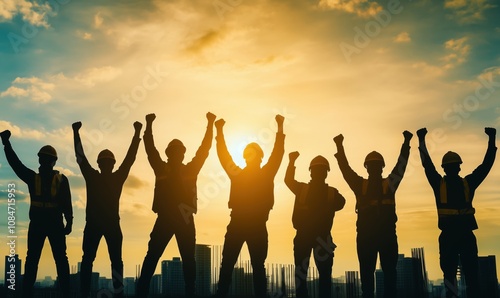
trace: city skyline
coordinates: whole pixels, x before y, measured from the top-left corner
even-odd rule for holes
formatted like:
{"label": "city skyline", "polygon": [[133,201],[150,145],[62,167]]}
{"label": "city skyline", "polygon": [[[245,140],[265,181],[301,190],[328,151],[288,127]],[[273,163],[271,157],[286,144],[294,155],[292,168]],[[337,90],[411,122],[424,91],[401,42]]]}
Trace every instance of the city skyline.
{"label": "city skyline", "polygon": [[[349,163],[358,174],[368,177],[362,162],[369,151],[376,150],[383,155],[387,166],[384,170],[385,177],[395,164],[403,138],[402,132],[427,127],[429,151],[439,172],[441,157],[449,150],[458,152],[463,160],[461,175],[468,175],[482,162],[487,142],[484,127],[500,127],[500,28],[498,21],[500,6],[493,0],[462,1],[350,0],[285,1],[275,0],[240,1],[218,0],[200,3],[179,0],[111,1],[50,1],[14,0],[0,3],[0,131],[11,129],[13,147],[25,165],[34,170],[38,168],[37,152],[43,145],[52,144],[60,154],[55,168],[68,177],[71,188],[74,216],[73,231],[67,238],[67,252],[71,265],[81,261],[86,199],[85,182],[75,160],[71,124],[82,120],[82,141],[90,163],[95,169],[98,151],[108,148],[115,154],[118,166],[133,135],[133,121],[145,123],[144,116],[153,112],[157,115],[153,128],[155,143],[165,161],[164,150],[171,139],[179,138],[187,148],[185,162],[190,161],[200,144],[206,125],[205,115],[209,111],[226,120],[225,133],[229,151],[239,166],[245,166],[241,151],[248,142],[257,142],[263,147],[265,164],[273,146],[276,114],[284,115],[285,155],[275,179],[275,204],[268,219],[269,244],[268,263],[289,264],[293,263],[293,240],[295,233],[291,221],[294,197],[283,181],[290,151],[299,151],[296,174],[297,181],[309,182],[309,161],[320,154],[328,159],[331,170],[326,181],[347,199],[344,209],[336,213],[332,233],[336,245],[333,276],[357,268],[355,198],[338,169],[332,137],[342,133]],[[401,252],[420,246],[426,247],[427,269],[432,280],[440,278],[437,217],[434,195],[422,169],[416,135],[412,138],[408,167],[396,195],[398,245]],[[155,177],[146,157],[144,144],[140,144],[137,157],[123,190],[120,207],[125,275],[133,277],[136,265],[142,263],[156,215],[151,209]],[[230,183],[217,158],[214,141],[208,157],[198,177],[198,212],[195,216],[198,243],[222,244],[230,216],[228,205]],[[498,160],[475,194],[474,203],[479,229],[475,231],[480,255],[500,255],[499,202],[500,168]],[[7,218],[9,189],[15,191],[15,216],[16,253],[25,260],[29,202],[28,189],[10,168],[2,151],[0,159],[0,239],[5,242],[11,226]],[[55,265],[47,243],[40,259],[39,276],[55,275]],[[102,244],[94,264],[96,270],[110,276],[108,252]],[[179,255],[174,238],[163,253],[162,260]],[[0,254],[8,254],[8,245],[1,245]]]}

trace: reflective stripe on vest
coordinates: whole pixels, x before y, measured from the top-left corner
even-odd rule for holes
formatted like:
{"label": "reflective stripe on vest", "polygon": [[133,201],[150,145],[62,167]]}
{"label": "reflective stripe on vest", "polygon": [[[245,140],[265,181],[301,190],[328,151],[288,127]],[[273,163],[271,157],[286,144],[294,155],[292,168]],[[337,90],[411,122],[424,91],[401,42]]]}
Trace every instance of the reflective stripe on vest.
{"label": "reflective stripe on vest", "polygon": [[[475,210],[472,206],[469,208],[459,209],[441,208],[437,208],[438,216],[446,216],[469,215],[475,215]],[[446,181],[442,177],[440,187],[440,204],[447,204],[447,192]],[[467,181],[464,177],[462,179],[464,187],[464,191],[465,201],[470,204],[470,189]]]}
{"label": "reflective stripe on vest", "polygon": [[[299,206],[306,206],[306,201],[310,186],[309,184],[306,184],[302,189],[298,200]],[[335,190],[327,185],[328,193],[328,201],[331,202],[334,200],[335,194]]]}
{"label": "reflective stripe on vest", "polygon": [[[51,186],[51,198],[55,198],[57,194],[59,189],[62,178],[62,174],[57,174],[53,175]],[[42,194],[41,178],[39,174],[35,174],[35,195],[37,196],[41,196]],[[57,207],[57,203],[42,202],[34,201],[32,200],[31,204],[34,206],[39,207],[46,207],[50,208]],[[54,205],[56,206],[51,206]]]}
{"label": "reflective stripe on vest", "polygon": [[445,216],[464,215],[475,214],[475,210],[474,208],[456,209],[438,208],[438,215],[441,216]]}
{"label": "reflective stripe on vest", "polygon": [[[446,182],[444,178],[441,179],[440,190],[440,200],[441,204],[447,204],[447,191]],[[470,202],[470,189],[467,180],[464,178],[462,178],[463,183],[464,187],[464,191],[465,199],[466,202]]]}
{"label": "reflective stripe on vest", "polygon": [[[383,205],[395,205],[395,200],[391,199],[383,199],[381,200],[370,200],[368,201],[368,205],[372,206],[376,206],[380,204]],[[382,187],[383,195],[388,195],[389,183],[388,179],[383,179],[382,182]],[[366,197],[368,186],[368,181],[367,179],[363,179],[362,186],[362,195]]]}

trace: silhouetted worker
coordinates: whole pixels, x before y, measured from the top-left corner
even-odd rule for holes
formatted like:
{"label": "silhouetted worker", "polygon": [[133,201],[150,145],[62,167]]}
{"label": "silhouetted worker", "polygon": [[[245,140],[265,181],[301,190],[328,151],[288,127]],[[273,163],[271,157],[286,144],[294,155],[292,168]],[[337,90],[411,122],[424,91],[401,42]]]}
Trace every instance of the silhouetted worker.
{"label": "silhouetted worker", "polygon": [[310,183],[303,183],[295,180],[295,162],[300,152],[291,152],[289,156],[289,163],[285,177],[285,183],[295,195],[295,201],[292,218],[293,225],[297,232],[294,241],[295,274],[296,288],[296,298],[308,297],[307,276],[311,251],[313,251],[314,258],[319,274],[319,298],[331,298],[331,278],[335,245],[332,238],[331,233],[335,212],[341,210],[345,204],[345,198],[334,188],[325,183],[330,167],[328,160],[322,156],[315,157],[310,163],[309,167],[311,179]]}
{"label": "silhouetted worker", "polygon": [[122,249],[123,235],[120,227],[119,202],[124,183],[135,160],[140,140],[140,131],[143,125],[139,122],[134,123],[135,132],[126,156],[123,162],[114,173],[113,169],[116,161],[113,153],[107,149],[101,151],[98,155],[97,161],[100,172],[92,167],[85,155],[79,132],[82,122],[76,122],[72,125],[74,136],[74,143],[76,159],[86,183],[87,200],[86,213],[86,222],[82,247],[83,253],[80,276],[81,296],[87,298],[90,294],[92,268],[100,241],[103,236],[106,241],[111,262],[112,276],[114,291],[114,297],[124,297]]}
{"label": "silhouetted worker", "polygon": [[426,176],[433,190],[438,213],[438,226],[441,231],[439,238],[440,266],[443,272],[446,291],[446,297],[458,297],[458,292],[456,276],[459,258],[460,259],[467,289],[467,298],[486,297],[480,295],[478,275],[478,251],[476,239],[473,230],[478,228],[474,214],[475,210],[472,205],[474,194],[477,188],[487,176],[494,162],[497,149],[495,143],[496,129],[487,127],[484,132],[489,136],[488,147],[483,162],[470,174],[462,178],[459,174],[462,162],[461,158],[457,153],[449,151],[443,156],[441,165],[445,173],[444,178],[439,174],[434,165],[426,147],[425,137],[428,129],[424,128],[417,130],[420,155]]}
{"label": "silhouetted worker", "polygon": [[[53,169],[57,159],[57,152],[51,145],[42,146],[38,153],[40,167],[38,173],[26,167],[20,160],[14,151],[9,139],[12,134],[8,129],[0,133],[8,163],[20,179],[28,185],[30,196],[29,225],[27,239],[27,254],[22,285],[23,297],[33,297],[33,287],[36,279],[39,261],[45,240],[48,238],[56,265],[58,282],[63,297],[70,297],[69,272],[69,265],[66,250],[66,236],[72,232],[73,215],[69,183],[66,176]],[[66,226],[63,221],[63,214],[66,221]]]}
{"label": "silhouetted worker", "polygon": [[212,144],[213,134],[213,126],[216,116],[210,112],[206,114],[207,120],[207,128],[202,143],[191,162],[183,164],[186,148],[180,140],[174,139],[169,143],[165,151],[168,159],[165,163],[154,145],[152,130],[152,124],[156,117],[155,114],[147,114],[146,119],[146,129],[144,133],[144,142],[149,162],[154,171],[156,178],[153,203],[152,209],[158,216],[150,236],[147,253],[145,257],[137,287],[138,297],[147,297],[151,280],[158,262],[171,238],[175,235],[182,260],[185,285],[185,296],[194,296],[195,292],[196,267],[195,258],[195,228],[193,214],[197,213],[197,191],[196,184],[198,175],[208,155]]}
{"label": "silhouetted worker", "polygon": [[396,231],[397,216],[395,209],[395,193],[403,177],[408,161],[410,149],[410,141],[413,135],[407,131],[403,131],[404,141],[401,148],[397,163],[388,177],[383,178],[382,174],[385,163],[382,155],[375,151],[369,153],[365,158],[364,165],[368,173],[368,180],[361,177],[350,167],[346,157],[343,145],[343,136],[339,135],[334,138],[337,149],[336,158],[344,178],[356,196],[356,211],[358,215],[356,224],[357,230],[357,250],[360,267],[360,273],[362,289],[362,298],[374,298],[374,274],[376,267],[377,255],[380,254],[380,261],[384,276],[384,297],[396,297],[396,278],[397,280],[396,269],[398,257],[398,247]]}
{"label": "silhouetted worker", "polygon": [[244,150],[243,155],[247,165],[243,170],[235,164],[229,153],[224,139],[223,128],[225,121],[221,119],[215,122],[217,133],[217,153],[221,164],[231,181],[230,195],[228,206],[231,210],[231,219],[226,232],[222,255],[222,261],[218,286],[216,297],[226,297],[230,286],[233,269],[244,242],[247,243],[253,271],[254,294],[258,297],[265,297],[267,293],[267,283],[264,264],[267,257],[268,245],[268,236],[266,224],[269,213],[274,204],[274,179],[282,160],[284,152],[284,140],[283,127],[284,117],[278,114],[275,118],[278,126],[278,130],[273,150],[266,165],[261,168],[262,159],[264,154],[260,146],[256,143],[249,143]]}

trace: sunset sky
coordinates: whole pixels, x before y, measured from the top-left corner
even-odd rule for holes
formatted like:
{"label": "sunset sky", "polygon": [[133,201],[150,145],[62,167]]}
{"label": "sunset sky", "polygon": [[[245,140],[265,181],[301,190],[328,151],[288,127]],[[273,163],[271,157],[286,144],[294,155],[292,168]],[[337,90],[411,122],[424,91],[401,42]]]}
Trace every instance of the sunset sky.
{"label": "sunset sky", "polygon": [[[164,150],[170,139],[179,138],[187,146],[186,162],[192,158],[202,139],[206,126],[205,114],[209,111],[226,120],[225,132],[229,149],[238,164],[243,166],[242,150],[247,143],[256,141],[264,148],[266,162],[273,147],[276,113],[285,116],[285,156],[275,180],[275,205],[268,220],[269,240],[268,263],[293,263],[293,229],[291,219],[294,198],[283,182],[289,152],[298,150],[301,154],[297,162],[297,180],[307,182],[309,178],[308,163],[318,154],[328,157],[332,169],[326,181],[345,196],[347,203],[336,215],[332,232],[336,244],[333,277],[342,276],[346,270],[359,270],[355,247],[355,197],[342,177],[333,155],[336,151],[332,138],[342,132],[348,159],[355,172],[366,177],[363,161],[368,151],[377,150],[386,158],[385,175],[392,170],[402,143],[404,129],[413,132],[422,127],[429,128],[428,146],[438,170],[442,155],[449,150],[457,151],[463,158],[462,175],[466,175],[482,162],[487,143],[484,126],[500,128],[500,10],[498,2],[491,0],[388,0],[317,0],[101,1],[57,0],[49,1],[6,0],[0,3],[0,131],[11,129],[14,148],[26,166],[36,170],[38,166],[36,154],[41,146],[51,143],[59,153],[57,168],[70,178],[74,213],[73,231],[67,238],[70,266],[80,261],[86,202],[85,183],[74,157],[71,123],[82,120],[82,138],[88,158],[95,168],[97,153],[106,147],[114,152],[119,164],[123,159],[133,134],[133,121],[143,121],[146,114],[154,112],[157,116],[153,129],[156,145],[165,160]],[[424,247],[430,279],[443,278],[439,268],[437,215],[433,195],[420,163],[416,134],[412,140],[409,165],[396,195],[398,220],[397,227],[400,253],[409,254],[412,247]],[[121,197],[120,214],[124,237],[123,250],[126,276],[135,276],[135,265],[142,264],[156,215],[151,211],[154,177],[142,143]],[[199,210],[196,216],[197,243],[222,245],[229,218],[228,200],[229,182],[217,158],[214,140],[211,152],[198,178]],[[474,204],[479,227],[476,232],[480,255],[497,255],[497,268],[500,264],[500,168],[498,160],[476,194]],[[7,183],[16,183],[18,253],[25,264],[29,200],[26,185],[14,175],[2,152],[0,159],[0,240],[7,242]],[[55,264],[46,241],[38,273],[39,280],[48,275],[55,276]],[[110,262],[103,239],[93,269],[110,278]],[[179,255],[176,243],[172,240],[161,259]],[[0,269],[8,252],[7,244],[0,247]]]}

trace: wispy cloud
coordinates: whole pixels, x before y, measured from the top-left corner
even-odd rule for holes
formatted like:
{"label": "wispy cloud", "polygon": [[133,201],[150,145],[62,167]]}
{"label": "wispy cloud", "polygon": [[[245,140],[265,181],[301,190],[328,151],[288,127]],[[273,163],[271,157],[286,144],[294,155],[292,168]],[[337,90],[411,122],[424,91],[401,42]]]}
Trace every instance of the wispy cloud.
{"label": "wispy cloud", "polygon": [[13,81],[11,86],[6,90],[0,93],[0,97],[26,98],[26,97],[35,102],[45,103],[49,102],[52,98],[51,94],[48,92],[54,90],[55,86],[53,83],[47,82],[40,78],[36,77],[31,77],[27,78],[23,77],[18,77]]}
{"label": "wispy cloud", "polygon": [[54,16],[55,14],[50,5],[49,2],[39,3],[38,1],[16,0],[4,0],[0,2],[0,22],[5,21],[11,21],[15,16],[20,15],[24,21],[32,25],[45,27],[49,27],[47,20],[47,16]]}
{"label": "wispy cloud", "polygon": [[445,0],[444,6],[452,11],[453,15],[458,19],[458,22],[466,24],[469,23],[477,23],[485,19],[484,12],[487,10],[495,7],[496,6],[491,4],[486,0]]}
{"label": "wispy cloud", "polygon": [[342,11],[353,14],[355,14],[360,17],[370,17],[375,15],[383,9],[381,5],[374,1],[366,0],[321,0],[319,3],[319,7],[325,9],[330,9]]}
{"label": "wispy cloud", "polygon": [[411,42],[411,38],[408,32],[401,32],[395,37],[393,41],[397,43],[407,43]]}
{"label": "wispy cloud", "polygon": [[9,122],[0,120],[0,131],[9,130],[11,131],[12,135],[14,135],[17,137],[25,139],[32,139],[39,140],[45,137],[46,134],[43,132],[38,130],[28,129],[25,128],[21,129],[20,127]]}
{"label": "wispy cloud", "polygon": [[468,41],[467,36],[459,39],[451,39],[445,42],[444,46],[448,53],[441,59],[445,62],[444,68],[449,69],[462,64],[466,62],[468,57],[470,53],[471,48],[467,41]]}
{"label": "wispy cloud", "polygon": [[98,83],[108,82],[113,80],[122,74],[122,70],[121,69],[109,66],[104,67],[97,68],[99,67],[90,68],[75,76],[73,79],[79,82],[88,87],[94,86]]}

